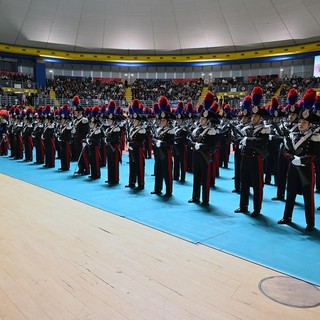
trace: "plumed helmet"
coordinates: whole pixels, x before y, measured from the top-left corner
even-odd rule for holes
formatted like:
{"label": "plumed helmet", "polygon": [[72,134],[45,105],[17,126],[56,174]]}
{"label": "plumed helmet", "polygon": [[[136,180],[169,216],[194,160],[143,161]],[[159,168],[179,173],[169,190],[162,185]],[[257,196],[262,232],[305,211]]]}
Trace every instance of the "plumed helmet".
{"label": "plumed helmet", "polygon": [[219,109],[219,105],[218,102],[214,102],[210,107],[209,109],[211,112],[215,112],[217,114]]}
{"label": "plumed helmet", "polygon": [[179,101],[177,105],[176,112],[178,114],[182,114],[184,111],[184,105],[182,101]]}
{"label": "plumed helmet", "polygon": [[161,110],[160,112],[160,107],[158,102],[155,102],[153,105],[153,110],[155,115],[156,115],[160,114]]}
{"label": "plumed helmet", "polygon": [[234,115],[233,114],[231,107],[229,104],[226,104],[223,108],[223,117],[228,119],[232,119]]}
{"label": "plumed helmet", "polygon": [[108,106],[108,114],[113,114],[115,112],[116,104],[114,100],[110,100]]}
{"label": "plumed helmet", "polygon": [[210,108],[209,110],[203,109],[200,115],[200,117],[203,117],[207,119],[210,119],[211,123],[219,124],[218,123],[220,122],[217,113]]}
{"label": "plumed helmet", "polygon": [[76,107],[77,106],[80,104],[80,100],[79,95],[78,97],[77,95],[73,97],[72,101],[72,105]]}
{"label": "plumed helmet", "polygon": [[255,115],[259,115],[265,118],[269,116],[269,113],[265,106],[261,106],[261,107],[257,105],[254,105],[252,108],[252,114]]}
{"label": "plumed helmet", "polygon": [[250,116],[252,111],[252,97],[248,95],[248,96],[245,97],[241,105],[241,116]]}
{"label": "plumed helmet", "polygon": [[139,99],[134,99],[132,102],[131,107],[131,111],[132,115],[134,113],[139,113],[140,103]]}
{"label": "plumed helmet", "polygon": [[215,96],[213,92],[208,92],[205,97],[204,99],[204,103],[203,103],[205,111],[206,110],[208,110],[211,106],[213,103],[215,99]]}
{"label": "plumed helmet", "polygon": [[320,116],[320,95],[318,95],[317,94],[316,99],[314,106],[314,111],[317,116]]}
{"label": "plumed helmet", "polygon": [[286,115],[286,111],[280,104],[277,109],[276,111],[275,109],[273,115],[276,117],[282,117]]}
{"label": "plumed helmet", "polygon": [[161,96],[159,99],[158,104],[159,102],[160,111],[165,111],[165,112],[167,111],[167,107],[169,103],[167,98],[165,96]]}
{"label": "plumed helmet", "polygon": [[303,108],[311,110],[312,109],[314,104],[316,100],[317,93],[315,89],[314,88],[310,88],[308,89],[307,89],[303,97]]}
{"label": "plumed helmet", "polygon": [[289,90],[287,98],[287,103],[292,106],[296,104],[298,99],[298,91],[295,89],[293,88]]}
{"label": "plumed helmet", "polygon": [[204,109],[204,105],[203,104],[199,104],[197,109],[197,113],[200,114],[201,114],[201,113]]}
{"label": "plumed helmet", "polygon": [[95,118],[96,117],[98,117],[100,113],[100,109],[99,106],[94,106],[91,112],[91,116]]}
{"label": "plumed helmet", "polygon": [[48,104],[47,104],[44,109],[43,112],[44,115],[46,115],[50,113],[51,113],[51,106]]}
{"label": "plumed helmet", "polygon": [[100,109],[100,114],[103,115],[106,113],[106,106],[107,105],[103,104]]}
{"label": "plumed helmet", "polygon": [[251,93],[253,106],[259,106],[262,99],[263,89],[261,87],[257,86],[258,87],[254,87]]}

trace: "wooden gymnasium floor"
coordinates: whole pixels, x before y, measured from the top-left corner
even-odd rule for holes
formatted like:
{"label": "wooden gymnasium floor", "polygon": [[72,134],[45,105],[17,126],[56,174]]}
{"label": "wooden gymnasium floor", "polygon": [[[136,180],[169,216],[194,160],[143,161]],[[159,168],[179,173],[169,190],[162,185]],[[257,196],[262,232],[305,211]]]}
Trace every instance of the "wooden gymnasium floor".
{"label": "wooden gymnasium floor", "polygon": [[256,320],[265,319],[310,319],[320,319],[320,308],[295,308],[276,303],[260,292],[258,285],[261,279],[281,274],[274,271],[248,262],[202,245],[195,245],[161,232],[29,184],[0,174],[1,213],[0,234],[0,320],[15,320],[24,319],[37,320],[53,319],[57,320],[132,319],[136,320],[179,319],[215,319],[219,320],[236,319]]}

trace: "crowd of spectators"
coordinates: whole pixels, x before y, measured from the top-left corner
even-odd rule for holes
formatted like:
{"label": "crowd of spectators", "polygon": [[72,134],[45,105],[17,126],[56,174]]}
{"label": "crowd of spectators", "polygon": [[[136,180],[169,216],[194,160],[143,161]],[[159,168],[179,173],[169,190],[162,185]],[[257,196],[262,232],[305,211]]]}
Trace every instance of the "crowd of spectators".
{"label": "crowd of spectators", "polygon": [[95,100],[94,99],[106,101],[112,100],[125,100],[125,90],[124,85],[120,82],[115,81],[108,83],[104,83],[100,81],[94,81],[94,79],[90,77],[85,78],[69,77],[56,77],[52,80],[47,80],[47,87],[52,87],[56,94],[56,98],[67,99],[72,99],[75,95],[79,95],[80,99]]}
{"label": "crowd of spectators", "polygon": [[[199,99],[203,88],[206,84],[209,90],[219,94],[218,99],[219,104],[229,103],[235,106],[239,106],[243,97],[251,92],[255,86],[261,86],[263,89],[263,103],[266,105],[277,92],[280,104],[286,103],[287,94],[291,88],[296,88],[302,98],[306,89],[311,87],[316,88],[320,88],[320,78],[312,77],[303,77],[298,75],[288,76],[281,78],[277,75],[266,75],[262,76],[219,78],[215,78],[210,82],[200,79],[137,79],[131,85],[132,95],[132,99],[137,98],[143,102],[153,102],[158,100],[160,96],[164,95],[172,102],[180,101],[187,102],[191,101],[196,103]],[[126,84],[122,82],[120,78],[107,79],[103,78],[60,77],[56,77],[47,81],[46,85],[42,87],[38,86],[38,92],[27,97],[22,94],[18,95],[14,93],[0,92],[0,95],[5,96],[16,95],[17,99],[31,104],[31,100],[38,98],[37,104],[43,103],[41,99],[45,100],[50,98],[50,89],[54,89],[57,99],[71,100],[76,94],[83,100],[91,101],[87,103],[92,103],[92,100],[99,100],[98,104],[108,103],[111,99],[116,100],[121,105],[127,105],[125,94],[126,88]],[[0,71],[0,80],[5,81],[31,81],[32,77],[27,75],[16,72]],[[278,90],[281,86],[281,91],[279,95]],[[237,95],[239,92],[243,93],[241,96]]]}
{"label": "crowd of spectators", "polygon": [[242,77],[220,78],[213,79],[212,83],[209,84],[210,89],[216,92],[246,92],[250,93],[254,87],[259,86],[264,89],[264,97],[268,100],[272,98],[280,87],[281,86],[281,82],[278,75],[264,75],[260,76],[251,76],[247,78]]}
{"label": "crowd of spectators", "polygon": [[201,94],[202,90],[204,84],[202,79],[190,79],[187,81],[180,81],[177,79],[173,80],[165,79],[159,79],[151,80],[141,79],[137,79],[132,83],[131,87],[132,93],[132,97],[145,101],[157,101],[161,95],[166,96],[169,100],[174,101],[180,100],[185,102],[198,100]]}
{"label": "crowd of spectators", "polygon": [[306,90],[306,89],[311,88],[319,88],[320,86],[320,78],[318,77],[312,77],[306,78],[296,75],[291,76],[293,77],[285,76],[282,81],[283,85],[281,91],[279,95],[281,97],[285,97],[287,96],[290,89],[293,88],[297,90],[300,93],[301,97]]}
{"label": "crowd of spectators", "polygon": [[0,79],[3,80],[10,80],[22,82],[23,81],[29,81],[33,82],[34,80],[33,76],[32,75],[28,75],[18,72],[4,71],[0,71]]}

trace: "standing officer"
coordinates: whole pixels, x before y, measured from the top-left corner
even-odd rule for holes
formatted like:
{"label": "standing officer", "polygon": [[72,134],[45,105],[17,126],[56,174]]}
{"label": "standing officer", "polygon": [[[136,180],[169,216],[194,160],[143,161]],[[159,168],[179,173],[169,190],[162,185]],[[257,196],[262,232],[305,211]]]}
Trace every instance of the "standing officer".
{"label": "standing officer", "polygon": [[177,107],[175,117],[176,117],[175,126],[175,136],[173,154],[174,159],[173,168],[173,174],[174,172],[173,179],[179,182],[179,177],[181,182],[185,182],[186,173],[187,169],[187,148],[188,138],[189,132],[186,126],[186,120],[187,116],[184,112],[183,102],[180,101]]}
{"label": "standing officer", "polygon": [[68,108],[64,108],[61,115],[60,116],[60,125],[58,133],[58,139],[59,143],[58,145],[60,148],[60,155],[61,167],[57,170],[62,171],[68,171],[70,168],[70,163],[72,155],[71,150],[70,144],[71,138],[71,133],[72,129],[71,118]]}
{"label": "standing officer", "polygon": [[46,111],[45,120],[45,124],[44,129],[42,134],[42,138],[44,142],[45,163],[43,167],[46,168],[51,168],[55,167],[55,152],[54,133],[55,125],[54,121],[54,117],[52,113]]}
{"label": "standing officer", "polygon": [[[283,139],[291,133],[298,131],[298,116],[302,108],[297,104],[298,97],[298,93],[296,89],[290,89],[287,97],[288,105],[286,108],[287,115],[287,120],[282,122],[279,126],[279,130],[281,131],[282,135],[277,135],[278,139]],[[280,146],[280,148],[278,157],[277,162],[278,160],[277,183],[277,195],[270,200],[277,201],[284,201],[285,197],[285,193],[287,181],[287,175],[289,163],[288,159],[284,156],[285,146],[283,140]]]}
{"label": "standing officer", "polygon": [[241,106],[241,111],[238,115],[241,119],[240,123],[234,125],[231,121],[231,133],[232,141],[234,144],[234,188],[232,192],[240,193],[241,185],[240,180],[241,160],[242,156],[241,153],[242,149],[241,149],[239,144],[243,137],[242,129],[248,125],[251,120],[252,102],[252,97],[249,95],[245,97]]}
{"label": "standing officer", "polygon": [[209,200],[210,188],[213,165],[212,163],[213,159],[212,155],[215,151],[219,140],[218,137],[218,130],[211,126],[214,124],[219,124],[219,119],[215,112],[207,110],[202,110],[200,117],[199,125],[192,131],[190,144],[193,149],[193,189],[192,198],[187,202],[192,203],[200,203],[200,197],[201,185],[202,187],[202,199],[201,206],[209,206]]}
{"label": "standing officer", "polygon": [[166,97],[162,96],[159,100],[159,104],[161,112],[160,117],[160,127],[158,128],[153,140],[155,163],[155,183],[154,190],[150,193],[160,195],[163,187],[163,179],[165,182],[166,188],[166,192],[163,197],[172,197],[173,181],[173,177],[172,172],[173,168],[172,164],[172,149],[174,141],[175,132],[172,126],[172,120],[173,116],[170,109],[168,105],[168,101]]}
{"label": "standing officer", "polygon": [[24,126],[22,132],[22,136],[24,147],[25,157],[24,161],[29,162],[33,160],[33,143],[32,138],[33,126],[32,109],[28,108],[25,115],[24,122],[25,120]]}
{"label": "standing officer", "polygon": [[286,203],[283,218],[277,222],[280,224],[289,224],[291,221],[297,193],[302,193],[304,199],[305,217],[307,226],[306,227],[306,231],[310,231],[314,230],[315,220],[314,187],[315,181],[314,177],[315,173],[314,168],[314,161],[319,158],[320,150],[320,133],[315,133],[312,129],[312,123],[320,120],[315,115],[311,109],[316,97],[316,91],[313,89],[308,89],[303,98],[303,108],[299,115],[298,128],[298,132],[292,132],[285,140],[285,146],[286,148],[285,155],[289,160],[287,195]]}
{"label": "standing officer", "polygon": [[43,141],[41,137],[44,129],[44,115],[42,114],[43,108],[41,107],[40,106],[34,116],[35,118],[34,122],[35,124],[33,128],[32,136],[33,140],[33,143],[35,147],[36,153],[36,159],[35,164],[43,164],[44,162],[44,145]]}
{"label": "standing officer", "polygon": [[[121,131],[120,122],[123,118],[121,115],[114,113],[109,113],[107,123],[108,121],[108,126],[106,131],[105,136],[107,156],[107,174],[108,174],[106,182],[112,185],[119,183],[119,165],[122,160],[122,154],[120,146],[120,141],[122,133]],[[112,112],[113,108],[108,110],[108,112]]]}
{"label": "standing officer", "polygon": [[9,116],[9,112],[6,110],[2,109],[1,111],[0,109],[0,156],[3,155],[7,155],[8,153],[7,131]]}
{"label": "standing officer", "polygon": [[85,149],[86,147],[85,139],[89,131],[89,121],[87,117],[83,115],[84,109],[80,104],[80,100],[78,96],[73,97],[73,105],[75,118],[74,120],[72,132],[73,136],[73,156],[76,161],[78,161],[78,170],[75,174],[84,175],[90,175],[89,160],[88,155]]}
{"label": "standing officer", "polygon": [[251,214],[252,218],[260,215],[261,205],[262,207],[263,191],[263,165],[262,161],[266,154],[266,149],[269,137],[270,129],[264,125],[263,118],[268,116],[268,112],[264,108],[260,108],[259,106],[262,96],[262,88],[258,87],[255,87],[252,92],[252,98],[253,104],[251,120],[251,124],[243,128],[242,131],[244,137],[240,142],[240,147],[242,148],[241,171],[240,181],[241,185],[240,196],[240,207],[234,211],[237,213],[244,213],[248,212],[250,187],[253,187],[253,194],[254,210]]}
{"label": "standing officer", "polygon": [[101,160],[100,152],[101,136],[102,135],[100,126],[99,107],[95,105],[92,112],[94,116],[91,119],[91,125],[90,123],[91,130],[87,137],[86,141],[88,146],[90,163],[91,174],[88,178],[92,180],[99,179],[101,176],[101,172],[100,168]]}
{"label": "standing officer", "polygon": [[[143,146],[146,136],[146,130],[144,122],[145,118],[141,113],[141,110],[137,109],[133,107],[131,116],[133,122],[131,126],[128,126],[128,137],[129,163],[129,184],[125,186],[132,188],[136,190],[143,190],[145,186],[145,156]],[[139,184],[136,187],[136,181]]]}

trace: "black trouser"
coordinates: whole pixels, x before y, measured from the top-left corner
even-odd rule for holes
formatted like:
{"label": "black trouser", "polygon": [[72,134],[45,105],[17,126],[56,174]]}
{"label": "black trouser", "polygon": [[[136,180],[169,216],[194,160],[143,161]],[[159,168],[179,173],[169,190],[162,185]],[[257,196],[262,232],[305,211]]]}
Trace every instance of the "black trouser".
{"label": "black trouser", "polygon": [[100,151],[100,146],[98,145],[91,145],[89,148],[90,160],[91,178],[99,178],[101,177],[100,164],[101,160]]}
{"label": "black trouser", "polygon": [[288,178],[287,195],[285,208],[284,213],[284,220],[291,219],[294,207],[296,195],[302,191],[303,196],[304,200],[305,214],[306,223],[309,225],[314,226],[315,222],[315,215],[314,192],[314,186],[315,182],[314,173],[314,164],[312,163],[305,166],[301,166],[297,167],[291,164],[289,166],[288,174]]}
{"label": "black trouser", "polygon": [[121,160],[121,153],[120,146],[116,144],[112,145],[111,144],[107,144],[107,167],[108,176],[107,181],[110,183],[118,183],[119,181],[119,164]]}
{"label": "black trouser", "polygon": [[241,150],[238,145],[235,145],[234,158],[234,186],[236,190],[240,190],[240,176],[241,158]]}
{"label": "black trouser", "polygon": [[171,195],[173,187],[172,164],[172,154],[170,150],[171,149],[163,148],[155,148],[155,150],[158,149],[155,153],[155,158],[157,157],[155,164],[155,185],[154,192],[155,190],[158,194],[162,191],[163,185],[163,180],[165,181],[166,189],[166,193]]}
{"label": "black trouser", "polygon": [[180,177],[181,181],[185,181],[187,166],[187,148],[186,144],[180,143],[175,145],[174,146],[174,180],[179,180]]}
{"label": "black trouser", "polygon": [[54,167],[55,165],[55,146],[53,138],[46,138],[48,139],[44,140],[45,159],[45,165],[49,167]]}
{"label": "black trouser", "polygon": [[65,170],[69,170],[70,168],[71,154],[71,150],[70,145],[68,141],[60,141],[60,153],[61,169]]}
{"label": "black trouser", "polygon": [[84,148],[82,142],[84,141],[81,139],[74,139],[73,147],[74,147],[73,151],[75,154],[74,156],[76,161],[78,161],[78,172],[81,173],[88,173],[90,172],[89,163],[88,152],[87,154],[86,145]]}
{"label": "black trouser", "polygon": [[253,191],[254,211],[260,212],[262,204],[263,192],[263,166],[261,156],[259,155],[250,156],[242,155],[241,166],[241,182],[240,205],[241,208],[247,208],[249,203],[250,187],[253,187]]}
{"label": "black trouser", "polygon": [[[193,182],[193,189],[192,200],[200,200],[201,185],[202,187],[202,201],[205,203],[209,203],[210,187],[212,175],[212,170],[213,166],[211,154],[205,151],[194,150],[193,163],[194,163]],[[206,157],[203,157],[205,153]]]}
{"label": "black trouser", "polygon": [[286,186],[287,182],[287,175],[288,171],[289,161],[284,157],[283,152],[279,151],[278,161],[277,180],[277,196],[280,197],[284,197],[285,193]]}
{"label": "black trouser", "polygon": [[133,150],[129,150],[129,186],[134,186],[138,181],[138,186],[140,187],[144,187],[145,165],[145,157],[144,152],[142,147],[133,147]]}

